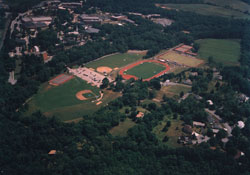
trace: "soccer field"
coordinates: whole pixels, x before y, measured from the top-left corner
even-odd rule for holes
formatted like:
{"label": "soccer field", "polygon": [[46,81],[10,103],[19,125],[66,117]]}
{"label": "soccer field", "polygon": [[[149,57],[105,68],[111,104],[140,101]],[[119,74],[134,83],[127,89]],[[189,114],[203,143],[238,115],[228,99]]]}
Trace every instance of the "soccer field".
{"label": "soccer field", "polygon": [[196,67],[203,63],[205,61],[196,58],[194,57],[187,56],[180,54],[179,54],[174,51],[170,51],[165,54],[159,56],[158,58],[166,60],[173,61],[179,64],[183,64],[190,67]]}
{"label": "soccer field", "polygon": [[214,61],[222,63],[226,65],[233,65],[238,64],[238,61],[240,57],[240,40],[234,40],[216,39],[204,39],[196,41],[199,45],[200,43],[200,48],[198,53],[200,57],[205,59],[206,61],[210,55],[211,56],[214,58]]}
{"label": "soccer field", "polygon": [[146,79],[147,79],[154,76],[155,75],[166,69],[167,68],[162,65],[157,63],[145,62],[143,63],[138,65],[124,72],[124,74],[127,73],[125,74],[133,75],[139,78]]}
{"label": "soccer field", "polygon": [[117,67],[118,68],[122,67],[138,60],[142,58],[143,56],[144,55],[134,54],[125,53],[123,54],[116,54],[104,57],[95,61],[90,62],[86,64],[86,67],[91,68],[97,69],[95,68],[103,66],[109,67],[113,69]]}

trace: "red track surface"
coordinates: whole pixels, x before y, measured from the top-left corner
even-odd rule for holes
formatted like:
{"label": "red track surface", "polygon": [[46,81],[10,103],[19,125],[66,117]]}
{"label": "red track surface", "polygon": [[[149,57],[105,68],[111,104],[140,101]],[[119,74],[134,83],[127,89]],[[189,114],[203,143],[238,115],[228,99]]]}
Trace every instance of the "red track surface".
{"label": "red track surface", "polygon": [[160,76],[164,74],[169,71],[170,67],[165,63],[159,62],[161,61],[153,60],[142,60],[144,61],[140,61],[125,67],[126,68],[121,69],[119,73],[123,78],[127,80],[132,78],[136,80],[138,80],[138,77],[137,77],[133,75],[124,74],[124,72],[142,63],[147,62],[152,62],[161,64],[165,66],[166,68],[166,69],[155,75],[147,79],[143,79],[143,81],[150,81],[150,80]]}
{"label": "red track surface", "polygon": [[72,79],[74,77],[72,75],[68,76],[70,75],[61,74],[59,75],[51,80],[50,79],[49,84],[56,86],[63,84]]}

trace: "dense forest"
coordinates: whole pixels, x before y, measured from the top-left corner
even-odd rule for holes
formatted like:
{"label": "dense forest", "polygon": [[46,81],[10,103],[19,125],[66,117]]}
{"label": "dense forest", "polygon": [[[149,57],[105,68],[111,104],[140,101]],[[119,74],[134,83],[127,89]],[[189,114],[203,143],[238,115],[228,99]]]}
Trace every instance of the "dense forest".
{"label": "dense forest", "polygon": [[[165,28],[150,21],[133,15],[129,15],[130,19],[134,20],[139,26],[130,25],[120,26],[107,25],[95,26],[102,31],[85,45],[80,47],[75,47],[65,51],[61,50],[57,51],[53,60],[47,64],[43,64],[42,58],[34,55],[27,55],[22,58],[22,67],[18,83],[14,86],[7,83],[8,73],[15,68],[14,59],[10,59],[8,55],[9,50],[14,47],[15,41],[7,38],[0,57],[0,174],[14,174],[38,175],[51,174],[55,175],[64,174],[80,175],[85,174],[101,174],[105,175],[116,174],[138,174],[149,175],[153,174],[178,175],[200,174],[215,175],[248,175],[250,170],[250,119],[247,120],[244,130],[234,129],[232,138],[225,147],[227,153],[220,150],[211,150],[210,146],[221,145],[220,138],[213,138],[211,142],[192,147],[176,148],[169,148],[156,138],[152,130],[163,118],[163,116],[175,117],[179,116],[185,123],[190,124],[193,120],[206,121],[205,105],[207,99],[212,99],[216,105],[215,110],[227,121],[234,123],[250,114],[249,105],[238,103],[234,96],[237,90],[250,96],[249,72],[250,60],[250,38],[249,21],[204,16],[186,12],[166,11],[155,7],[152,0],[143,1],[139,0],[92,0],[87,2],[84,8],[93,7],[98,7],[105,11],[124,13],[133,11],[145,14],[158,13],[165,17],[176,20],[172,26]],[[85,119],[78,123],[64,123],[58,120],[57,116],[48,119],[39,111],[28,117],[23,117],[22,113],[27,106],[23,105],[25,101],[37,92],[40,84],[46,81],[52,76],[65,70],[65,64],[82,64],[108,54],[116,52],[125,52],[129,49],[150,49],[146,57],[150,57],[162,50],[183,42],[190,45],[194,40],[202,38],[241,38],[241,67],[221,67],[215,64],[222,72],[224,80],[227,84],[217,86],[217,92],[207,92],[207,87],[211,78],[209,69],[205,71],[199,70],[199,76],[193,79],[194,83],[192,91],[204,97],[204,101],[198,102],[191,97],[179,103],[171,98],[164,97],[162,106],[157,106],[154,102],[144,106],[150,113],[145,115],[143,119],[135,119],[137,113],[135,106],[140,106],[140,100],[153,98],[154,92],[159,89],[159,81],[172,77],[182,77],[183,73],[176,75],[168,75],[150,82],[134,81],[122,82],[121,77],[117,77],[117,83],[112,90],[121,92],[122,96],[90,116],[81,116]],[[108,133],[109,129],[120,124],[118,123],[128,117],[138,124],[129,130],[126,137],[114,137]],[[43,47],[55,45],[55,35],[51,28],[46,31],[40,32],[37,39],[31,42],[38,44]],[[27,9],[41,1],[19,0],[8,1],[14,4],[11,10],[20,9]],[[238,149],[244,151],[245,156],[236,161],[233,157]],[[123,107],[131,107],[126,116],[118,111]],[[57,155],[48,155],[49,150],[57,150]],[[183,34],[182,30],[189,30],[191,35]],[[101,40],[105,35],[107,40]],[[53,47],[50,52],[55,52]]]}

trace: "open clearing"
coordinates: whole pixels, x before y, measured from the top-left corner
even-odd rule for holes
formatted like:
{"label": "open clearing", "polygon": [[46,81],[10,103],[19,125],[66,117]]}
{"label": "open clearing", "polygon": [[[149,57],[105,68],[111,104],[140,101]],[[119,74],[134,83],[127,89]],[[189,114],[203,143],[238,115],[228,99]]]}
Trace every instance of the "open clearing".
{"label": "open clearing", "polygon": [[143,55],[137,54],[127,53],[123,53],[125,54],[116,54],[108,56],[98,59],[95,61],[90,62],[86,64],[86,67],[96,69],[99,67],[104,67],[102,66],[113,68],[111,69],[118,68],[119,68],[129,64],[137,61],[143,57]]}
{"label": "open clearing", "polygon": [[[167,145],[172,148],[180,147],[183,146],[177,143],[178,139],[178,137],[182,135],[183,134],[181,130],[183,121],[170,119],[169,118],[168,116],[165,116],[163,120],[155,127],[154,127],[152,132],[153,132],[160,141],[162,141],[165,136],[168,136],[169,138],[170,139],[166,142],[166,146]],[[171,126],[169,127],[167,132],[162,132],[162,130],[165,126],[168,120],[172,121],[171,122]]]}
{"label": "open clearing", "polygon": [[159,56],[157,57],[160,59],[168,60],[174,62],[175,62],[182,65],[182,64],[190,67],[196,67],[203,63],[205,61],[196,58],[194,57],[188,56],[181,54],[179,54],[174,51],[170,51],[166,52],[166,53]]}
{"label": "open clearing", "polygon": [[240,12],[250,11],[250,5],[249,5],[246,3],[242,1],[238,0],[204,0],[204,2],[212,4],[223,7],[227,7],[237,10],[242,11]]}
{"label": "open clearing", "polygon": [[33,96],[32,100],[28,103],[29,107],[27,114],[34,112],[37,110],[41,110],[46,116],[52,116],[54,115],[64,121],[76,119],[88,114],[92,113],[97,110],[102,106],[105,105],[112,100],[118,97],[118,94],[104,91],[104,96],[102,100],[102,105],[96,106],[96,103],[91,103],[91,99],[84,101],[78,100],[76,97],[77,92],[84,90],[91,90],[94,94],[100,96],[99,92],[100,90],[96,87],[94,87],[79,78],[74,78],[69,81],[59,86],[54,87],[49,85],[48,83],[44,83],[39,90],[37,94]]}
{"label": "open clearing", "polygon": [[154,76],[155,75],[166,69],[163,65],[155,63],[148,62],[144,62],[144,63],[138,65],[124,72],[124,74],[134,75],[135,76],[139,78],[146,79],[147,79]]}
{"label": "open clearing", "polygon": [[116,136],[125,136],[127,135],[127,131],[131,128],[137,124],[131,120],[132,119],[126,118],[125,121],[119,123],[119,125],[112,128],[109,132],[111,135]]}
{"label": "open clearing", "polygon": [[226,17],[232,17],[239,18],[250,19],[250,15],[245,14],[242,12],[231,9],[227,9],[222,7],[212,5],[202,4],[166,4],[162,6],[164,6],[168,7],[168,8],[181,10],[191,12],[193,12],[204,15],[208,15]]}
{"label": "open clearing", "polygon": [[234,40],[216,39],[203,39],[201,40],[195,41],[200,44],[200,48],[198,54],[200,55],[198,56],[207,60],[209,56],[212,56],[216,62],[220,62],[227,65],[233,65],[238,64],[238,61],[240,57],[240,40]]}
{"label": "open clearing", "polygon": [[163,97],[164,93],[167,97],[179,97],[180,94],[183,90],[184,94],[190,91],[191,91],[191,87],[189,87],[185,85],[170,85],[168,86],[163,86],[160,91],[157,92],[156,99],[160,100],[161,101]]}

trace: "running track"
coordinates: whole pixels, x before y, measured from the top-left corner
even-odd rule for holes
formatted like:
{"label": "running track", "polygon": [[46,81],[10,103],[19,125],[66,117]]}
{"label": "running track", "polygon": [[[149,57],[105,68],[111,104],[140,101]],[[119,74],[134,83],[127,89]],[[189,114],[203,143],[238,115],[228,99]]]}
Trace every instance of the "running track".
{"label": "running track", "polygon": [[140,61],[125,67],[126,68],[121,69],[119,73],[123,78],[127,80],[132,78],[136,80],[138,80],[138,77],[137,77],[133,75],[124,74],[124,72],[138,65],[146,62],[150,62],[162,64],[164,66],[165,66],[166,69],[155,75],[147,79],[143,79],[143,81],[149,81],[164,74],[170,70],[170,67],[165,63],[159,62],[161,61],[153,60],[142,60],[144,61]]}

